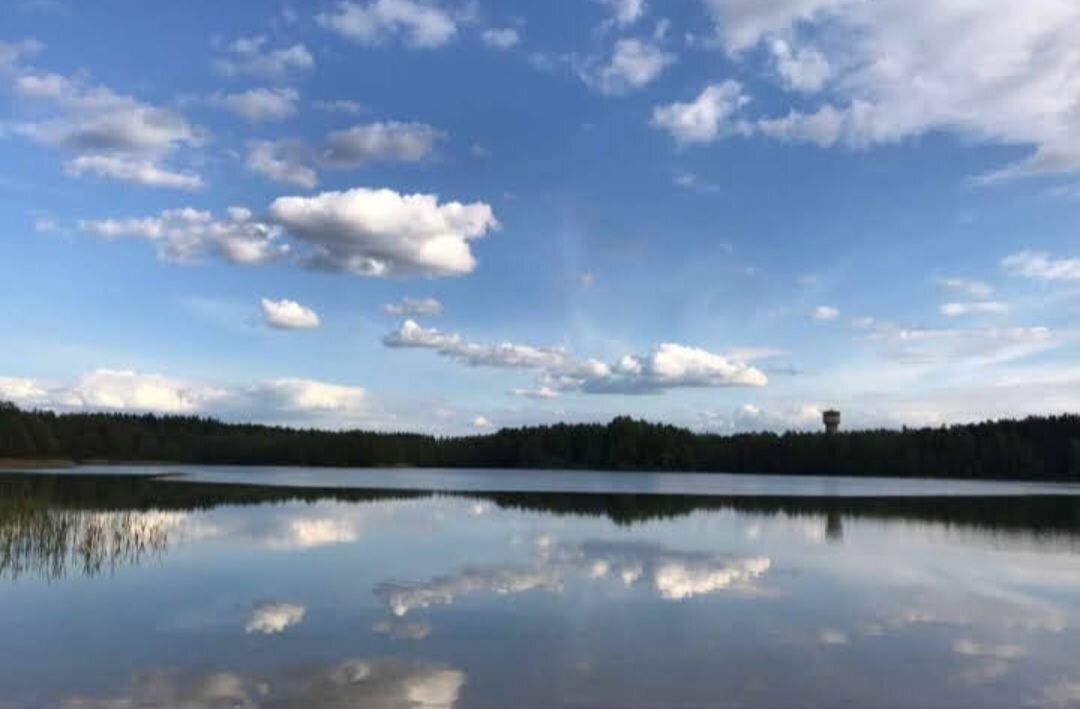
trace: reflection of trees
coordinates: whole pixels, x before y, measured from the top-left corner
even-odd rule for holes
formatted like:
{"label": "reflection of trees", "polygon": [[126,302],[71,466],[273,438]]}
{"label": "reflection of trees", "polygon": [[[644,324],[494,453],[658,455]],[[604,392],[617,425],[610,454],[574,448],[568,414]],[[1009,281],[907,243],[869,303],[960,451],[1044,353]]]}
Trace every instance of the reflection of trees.
{"label": "reflection of trees", "polygon": [[178,513],[212,509],[221,505],[256,505],[269,503],[330,501],[360,503],[426,498],[434,495],[488,501],[503,509],[606,518],[619,525],[631,525],[659,519],[672,519],[700,511],[731,511],[743,514],[821,519],[828,539],[841,542],[847,522],[857,519],[941,524],[948,527],[1016,538],[1063,542],[1074,547],[1080,539],[1080,497],[1059,495],[996,497],[794,497],[553,493],[451,492],[280,487],[253,485],[185,482],[167,478],[124,475],[64,475],[40,474],[0,474],[0,578],[28,575],[57,579],[67,573],[95,575],[164,552]]}

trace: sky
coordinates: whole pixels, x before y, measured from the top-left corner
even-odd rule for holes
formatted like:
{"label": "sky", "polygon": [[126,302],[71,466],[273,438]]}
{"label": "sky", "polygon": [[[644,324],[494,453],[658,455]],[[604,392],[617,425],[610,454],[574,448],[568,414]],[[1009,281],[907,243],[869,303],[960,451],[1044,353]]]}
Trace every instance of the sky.
{"label": "sky", "polygon": [[602,421],[625,414],[715,432],[820,428],[823,409],[839,408],[846,428],[917,426],[1080,410],[1080,5],[1070,0],[681,0],[519,0],[352,0],[153,4],[9,0],[0,13],[0,397],[27,408],[193,414],[288,425],[462,434],[559,421]]}

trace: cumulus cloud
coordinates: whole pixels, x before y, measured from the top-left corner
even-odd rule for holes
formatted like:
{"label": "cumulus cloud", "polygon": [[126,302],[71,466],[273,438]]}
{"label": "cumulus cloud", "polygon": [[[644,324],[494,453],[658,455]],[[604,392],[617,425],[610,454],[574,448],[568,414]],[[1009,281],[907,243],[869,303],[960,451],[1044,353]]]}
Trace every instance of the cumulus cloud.
{"label": "cumulus cloud", "polygon": [[622,95],[641,88],[656,80],[665,69],[675,62],[675,56],[654,43],[631,38],[617,40],[610,58],[605,61],[587,60],[578,69],[578,75],[590,87],[601,93],[608,95]]}
{"label": "cumulus cloud", "polygon": [[50,393],[50,397],[66,408],[99,410],[144,411],[174,414],[189,414],[204,410],[208,405],[226,398],[227,392],[221,388],[155,373],[142,373],[130,370],[97,369],[80,377],[72,386]]}
{"label": "cumulus cloud", "polygon": [[191,191],[201,189],[204,185],[202,178],[195,174],[174,171],[161,167],[152,160],[138,159],[115,155],[82,155],[69,160],[65,165],[65,173],[73,177],[81,177],[88,174],[123,182],[128,182],[146,186],[177,189]]}
{"label": "cumulus cloud", "polygon": [[679,145],[712,142],[718,138],[734,133],[745,133],[750,129],[741,121],[735,120],[736,114],[751,100],[743,92],[741,84],[728,79],[722,83],[709,85],[691,102],[678,102],[654,108],[651,124],[669,132]]}
{"label": "cumulus cloud", "polygon": [[453,40],[457,34],[457,24],[453,16],[433,1],[429,2],[418,0],[373,0],[369,2],[342,0],[330,11],[316,14],[316,21],[320,26],[350,40],[367,45],[382,45],[399,39],[405,46],[416,49],[430,49],[442,46]]}
{"label": "cumulus cloud", "polygon": [[47,115],[33,121],[14,124],[12,132],[40,144],[54,148],[70,156],[65,166],[67,174],[76,177],[89,175],[152,187],[192,190],[202,186],[202,179],[193,173],[177,171],[164,165],[163,161],[182,148],[201,145],[204,135],[175,110],[156,106],[116,92],[107,87],[91,85],[81,76],[71,77],[42,72],[19,65],[11,77],[12,86],[16,94],[40,104],[48,111]]}
{"label": "cumulus cloud", "polygon": [[491,28],[482,32],[481,37],[484,44],[492,48],[505,50],[515,46],[520,42],[520,36],[517,30],[513,28]]}
{"label": "cumulus cloud", "polygon": [[306,608],[302,605],[284,602],[262,603],[252,611],[245,624],[245,632],[249,634],[257,633],[266,635],[280,633],[289,627],[301,623],[306,613]]}
{"label": "cumulus cloud", "polygon": [[351,168],[378,161],[417,162],[429,156],[435,144],[443,135],[429,125],[414,122],[406,123],[391,121],[361,125],[330,134],[320,155],[321,162],[330,166]]}
{"label": "cumulus cloud", "polygon": [[468,243],[499,227],[490,206],[481,202],[466,204],[455,202],[439,203],[437,195],[428,194],[400,194],[392,190],[357,188],[339,192],[325,192],[313,197],[280,197],[268,209],[271,219],[314,250],[311,262],[318,266],[368,276],[405,276],[409,275],[452,276],[471,272],[477,263]]}
{"label": "cumulus cloud", "polygon": [[613,22],[621,26],[627,26],[633,24],[643,16],[647,9],[647,3],[643,0],[595,0],[595,1],[608,7],[612,15]]}
{"label": "cumulus cloud", "polygon": [[365,390],[359,387],[334,384],[315,380],[299,378],[281,378],[260,383],[248,388],[240,394],[253,397],[255,401],[265,403],[275,409],[294,412],[339,412],[344,413],[361,411],[364,407],[366,396]]}
{"label": "cumulus cloud", "polygon": [[819,321],[827,321],[834,320],[839,317],[840,312],[836,307],[823,305],[821,306],[817,306],[812,313],[812,319]]}
{"label": "cumulus cloud", "polygon": [[708,431],[722,433],[736,433],[766,431],[817,430],[822,424],[823,409],[816,404],[806,403],[801,404],[764,406],[747,403],[740,406],[729,416],[712,412],[705,412],[703,428]]}
{"label": "cumulus cloud", "polygon": [[48,391],[41,382],[28,378],[0,376],[0,401],[8,401],[25,406],[32,406],[44,402],[48,396]]}
{"label": "cumulus cloud", "polygon": [[1080,280],[1080,258],[1062,259],[1057,259],[1044,252],[1026,251],[1008,256],[1003,260],[1002,264],[1011,275],[1045,281],[1072,280]]}
{"label": "cumulus cloud", "polygon": [[49,383],[28,378],[0,377],[0,399],[8,399],[21,406],[62,410],[144,412],[168,414],[202,414],[245,419],[301,421],[323,420],[338,425],[354,423],[368,415],[366,392],[362,388],[300,378],[279,378],[248,384],[221,384],[151,372],[102,368],[93,370],[66,383]]}
{"label": "cumulus cloud", "polygon": [[253,123],[283,120],[296,114],[299,95],[297,91],[287,88],[258,88],[236,93],[216,93],[210,99],[211,104],[236,114]]}
{"label": "cumulus cloud", "polygon": [[[1075,48],[1080,42],[1080,6],[1055,0],[1035,0],[1021,5],[1004,0],[976,3],[955,0],[929,0],[914,14],[905,0],[884,0],[868,3],[851,0],[783,0],[761,4],[739,0],[702,0],[715,23],[717,41],[729,54],[738,55],[763,43],[788,42],[797,35],[814,35],[820,57],[798,62],[800,69],[816,64],[809,84],[816,84],[829,65],[836,93],[827,101],[791,111],[785,118],[765,117],[759,123],[762,133],[775,138],[857,148],[894,142],[936,131],[948,131],[975,140],[1033,148],[1028,158],[985,176],[987,182],[1030,175],[1080,171],[1080,146],[1074,138],[1080,128],[1080,111],[1076,110],[1080,78],[1075,66]],[[777,70],[791,82],[794,67],[780,64]],[[788,47],[779,60],[799,56]]]}
{"label": "cumulus cloud", "polygon": [[476,429],[491,429],[494,425],[491,420],[486,417],[481,415],[482,416],[476,416],[471,422],[471,426]]}
{"label": "cumulus cloud", "polygon": [[[477,266],[469,243],[499,227],[490,206],[485,203],[440,202],[435,194],[401,194],[389,189],[357,188],[340,192],[325,192],[311,197],[289,196],[276,199],[270,206],[266,218],[255,218],[247,208],[232,208],[225,219],[191,208],[165,210],[159,216],[78,221],[80,230],[103,238],[134,237],[152,242],[161,260],[190,264],[214,255],[239,264],[265,263],[296,253],[296,259],[310,266],[374,277],[426,276],[431,277],[464,275]],[[285,242],[286,231],[292,238],[292,244]]]}
{"label": "cumulus cloud", "polygon": [[644,355],[626,355],[612,365],[593,359],[574,358],[563,348],[529,346],[511,343],[485,344],[467,341],[459,335],[423,327],[414,321],[406,320],[399,329],[385,336],[384,342],[388,347],[429,349],[468,366],[536,370],[543,372],[540,390],[546,389],[590,393],[658,393],[675,387],[764,386],[768,380],[763,373],[743,360],[673,343],[663,343]]}
{"label": "cumulus cloud", "polygon": [[275,181],[294,184],[309,188],[314,187],[318,181],[317,167],[340,169],[352,169],[376,162],[418,162],[431,156],[437,143],[445,135],[431,126],[422,123],[387,121],[359,125],[331,133],[321,145],[313,148],[302,140],[286,139],[271,141],[257,141],[250,144],[246,162],[247,169]]}
{"label": "cumulus cloud", "polygon": [[226,55],[215,59],[212,65],[220,74],[231,77],[252,77],[271,80],[280,80],[313,69],[315,65],[314,57],[304,44],[299,44],[273,49],[268,46],[268,37],[260,35],[251,37],[242,37],[235,40],[226,47]]}
{"label": "cumulus cloud", "polygon": [[831,68],[825,56],[814,48],[794,48],[786,41],[780,38],[774,38],[770,43],[770,50],[773,55],[777,72],[787,88],[798,91],[812,93],[820,90],[831,76]]}
{"label": "cumulus cloud", "polygon": [[318,182],[318,175],[314,168],[310,167],[310,152],[306,145],[299,141],[287,140],[256,141],[249,144],[245,164],[246,169],[276,182],[291,184],[310,189],[314,188]]}
{"label": "cumulus cloud", "polygon": [[217,256],[233,263],[244,264],[265,263],[282,257],[290,251],[288,245],[280,243],[283,229],[254,219],[249,211],[243,208],[233,208],[226,219],[215,218],[211,213],[188,208],[165,210],[155,217],[95,220],[79,220],[78,225],[80,230],[102,238],[136,237],[146,240],[153,244],[159,258],[166,261],[185,263],[196,262],[210,256]]}
{"label": "cumulus cloud", "polygon": [[1009,311],[1009,307],[1007,303],[996,301],[977,301],[973,302],[951,302],[942,304],[939,309],[939,312],[946,317],[961,317],[970,315],[985,314],[1004,314]]}
{"label": "cumulus cloud", "polygon": [[315,311],[296,302],[288,299],[276,300],[261,298],[261,307],[265,321],[271,327],[281,329],[308,329],[317,328],[320,324],[320,319]]}
{"label": "cumulus cloud", "polygon": [[384,305],[382,309],[386,314],[398,316],[421,315],[437,315],[441,314],[443,310],[443,306],[437,299],[429,297],[425,298],[416,298],[406,297],[395,303],[388,303]]}

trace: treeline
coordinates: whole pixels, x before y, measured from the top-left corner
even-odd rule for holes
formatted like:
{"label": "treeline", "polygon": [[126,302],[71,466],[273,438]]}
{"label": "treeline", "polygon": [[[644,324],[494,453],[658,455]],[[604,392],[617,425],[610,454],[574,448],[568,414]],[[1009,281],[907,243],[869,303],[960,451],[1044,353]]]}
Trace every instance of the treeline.
{"label": "treeline", "polygon": [[332,431],[227,423],[208,418],[146,415],[28,412],[0,402],[0,458],[59,458],[80,461],[158,461],[253,465],[374,466],[619,469],[754,473],[1019,479],[1026,480],[1080,480],[1080,415],[1036,417],[937,428],[856,431],[830,435],[798,432],[725,435],[698,434],[685,429],[619,417],[606,424],[561,424],[501,430],[484,436],[450,437],[359,431]]}

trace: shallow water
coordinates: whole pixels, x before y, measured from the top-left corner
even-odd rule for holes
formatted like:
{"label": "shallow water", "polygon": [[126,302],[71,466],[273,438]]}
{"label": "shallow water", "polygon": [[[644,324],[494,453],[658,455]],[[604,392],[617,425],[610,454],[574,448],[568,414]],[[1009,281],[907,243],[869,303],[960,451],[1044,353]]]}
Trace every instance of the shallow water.
{"label": "shallow water", "polygon": [[[670,476],[644,476],[616,484],[612,495],[595,492],[622,474],[550,473],[460,472],[411,471],[412,490],[401,490],[400,471],[365,472],[366,491],[332,489],[345,472],[312,472],[321,489],[296,488],[305,471],[271,471],[274,477],[210,468],[197,477],[246,483],[235,485],[97,475],[0,475],[0,681],[1,707],[363,707],[378,708],[704,707],[984,707],[1071,706],[1080,702],[1080,497],[993,483],[945,483],[949,499],[911,495],[912,481],[831,481],[744,477],[723,496],[689,495],[728,481],[701,481],[660,496],[625,492],[675,484]],[[291,475],[292,488],[253,487],[249,483]],[[512,491],[527,474],[532,492]]]}

